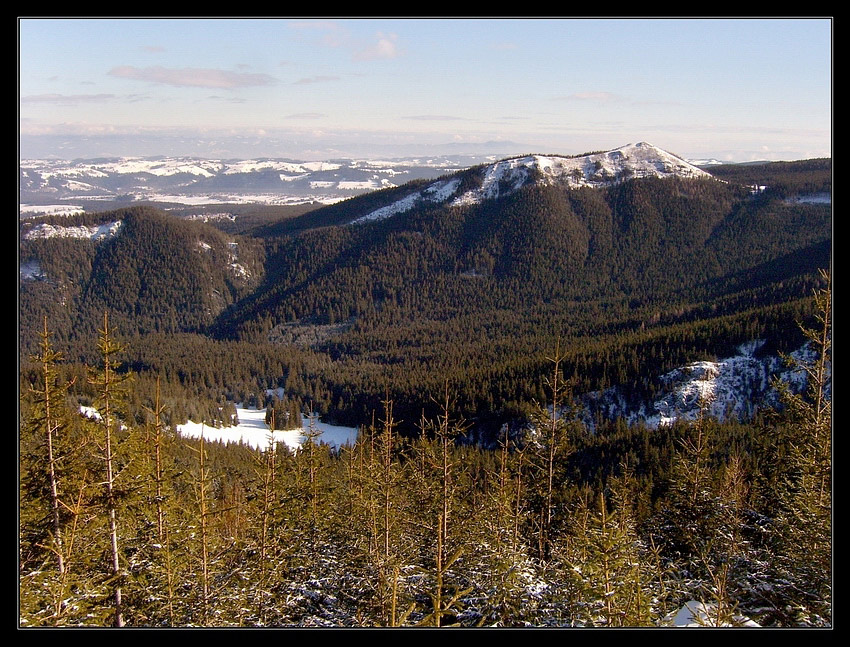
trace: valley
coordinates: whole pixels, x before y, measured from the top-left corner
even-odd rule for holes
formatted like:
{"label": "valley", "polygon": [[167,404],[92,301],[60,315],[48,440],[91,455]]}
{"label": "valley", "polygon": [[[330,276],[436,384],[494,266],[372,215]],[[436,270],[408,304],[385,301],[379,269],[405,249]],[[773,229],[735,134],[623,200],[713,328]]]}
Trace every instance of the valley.
{"label": "valley", "polygon": [[[670,623],[684,604],[712,601],[718,625],[823,626],[831,624],[829,561],[830,500],[806,498],[830,490],[832,368],[831,364],[832,166],[830,159],[700,167],[646,142],[582,155],[526,155],[500,159],[419,159],[402,162],[177,159],[22,162],[19,231],[19,346],[24,614],[30,624],[125,624],[145,626],[658,626]],[[119,512],[122,551],[113,572],[102,565],[110,509]],[[96,494],[106,460],[118,494]],[[60,554],[77,570],[46,568]],[[57,538],[82,538],[78,553]],[[95,408],[101,417],[79,416],[80,407]],[[75,574],[104,571],[91,581]]]}
{"label": "valley", "polygon": [[[521,157],[455,171],[435,180],[418,180],[283,218],[275,211],[251,217],[216,218],[134,207],[74,216],[46,216],[21,220],[22,351],[29,353],[41,312],[55,312],[53,331],[82,362],[91,352],[98,313],[107,308],[132,348],[148,334],[193,334],[201,347],[248,343],[263,352],[309,358],[310,363],[333,365],[333,377],[318,369],[296,376],[287,368],[246,381],[236,375],[202,379],[217,385],[202,395],[211,401],[298,381],[298,398],[315,400],[320,413],[353,427],[367,422],[388,387],[408,422],[445,380],[456,386],[462,414],[492,431],[516,416],[519,403],[541,398],[537,385],[557,336],[565,341],[576,394],[620,384],[634,397],[651,398],[662,375],[693,360],[732,355],[736,346],[772,334],[766,349],[792,352],[803,342],[794,331],[818,268],[829,266],[830,205],[806,200],[830,179],[808,163],[777,177],[783,164],[747,168],[747,178],[715,177],[651,145],[643,143],[581,157]],[[187,174],[207,179],[274,167],[276,174],[296,167],[293,162],[193,163],[183,160],[115,165],[159,177]],[[56,177],[106,176],[107,164],[53,171]],[[164,362],[142,342],[133,361],[140,368]],[[342,168],[339,163],[312,163],[301,169],[325,172]],[[610,363],[604,361],[591,347],[618,348]],[[770,191],[753,196],[748,186],[770,181]],[[698,331],[692,342],[672,341]]]}

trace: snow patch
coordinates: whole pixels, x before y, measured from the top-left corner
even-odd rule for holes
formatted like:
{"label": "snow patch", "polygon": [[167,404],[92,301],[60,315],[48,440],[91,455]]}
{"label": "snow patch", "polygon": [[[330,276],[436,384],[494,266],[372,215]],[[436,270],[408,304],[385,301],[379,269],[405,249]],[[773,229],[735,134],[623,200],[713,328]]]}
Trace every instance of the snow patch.
{"label": "snow patch", "polygon": [[249,278],[250,274],[246,268],[242,265],[238,263],[232,262],[234,263],[230,263],[230,267],[235,275],[242,278]]}
{"label": "snow patch", "polygon": [[[234,427],[218,428],[190,421],[183,425],[177,425],[177,430],[183,437],[199,438],[202,432],[205,440],[221,442],[227,444],[231,443],[244,444],[257,449],[269,448],[270,443],[285,443],[291,450],[297,450],[308,438],[310,431],[310,418],[305,416],[303,427],[298,429],[270,432],[265,422],[266,409],[237,408],[238,425]],[[319,434],[315,442],[328,444],[335,448],[355,443],[358,431],[356,428],[331,425],[314,418],[314,425]]]}
{"label": "snow patch", "polygon": [[717,605],[713,603],[708,604],[695,600],[689,600],[677,611],[665,619],[664,625],[674,627],[761,627],[758,623],[744,616],[737,614],[732,615],[731,621],[717,621]]}
{"label": "snow patch", "polygon": [[34,261],[30,261],[20,265],[20,280],[31,280],[44,278],[44,274],[38,262]]}
{"label": "snow patch", "polygon": [[72,180],[65,181],[66,188],[73,191],[96,191],[100,189],[90,184]]}
{"label": "snow patch", "polygon": [[444,202],[455,193],[460,183],[459,178],[448,180],[441,180],[430,185],[421,191],[413,193],[397,201],[354,220],[351,224],[360,224],[371,221],[380,220],[411,210],[418,204],[422,202],[440,203]]}
{"label": "snow patch", "polygon": [[822,204],[826,205],[831,204],[831,194],[827,192],[817,193],[805,194],[789,198],[785,202],[788,204]]}
{"label": "snow patch", "polygon": [[246,160],[240,161],[223,163],[222,174],[237,174],[261,171],[281,171],[281,180],[285,179],[283,173],[297,174],[303,177],[312,172],[337,170],[341,168],[340,164],[328,162],[290,162],[278,160]]}
{"label": "snow patch", "polygon": [[365,181],[339,181],[336,187],[341,190],[362,190],[377,189],[380,185],[374,180],[369,180]]}
{"label": "snow patch", "polygon": [[86,406],[80,405],[80,413],[85,417],[94,420],[98,420],[98,421],[102,419],[101,415],[97,409],[90,406]]}

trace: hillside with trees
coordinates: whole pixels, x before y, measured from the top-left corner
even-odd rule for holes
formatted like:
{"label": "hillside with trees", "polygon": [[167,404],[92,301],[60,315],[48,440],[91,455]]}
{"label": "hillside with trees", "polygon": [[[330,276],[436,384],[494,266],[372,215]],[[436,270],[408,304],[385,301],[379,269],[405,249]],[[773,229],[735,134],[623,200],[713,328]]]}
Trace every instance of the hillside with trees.
{"label": "hillside with trees", "polygon": [[[756,339],[769,340],[765,350],[790,352],[802,342],[795,323],[810,316],[809,294],[820,285],[817,270],[830,264],[831,212],[829,205],[798,203],[751,193],[747,186],[707,179],[645,178],[600,189],[529,185],[506,197],[466,206],[428,205],[384,220],[358,225],[336,225],[347,211],[361,213],[422,184],[370,194],[283,220],[291,233],[250,237],[229,234],[144,207],[79,217],[96,223],[124,222],[118,234],[104,241],[26,236],[41,220],[26,223],[20,261],[40,267],[38,277],[21,282],[21,347],[24,357],[30,354],[44,315],[69,360],[91,362],[102,312],[108,311],[130,350],[128,363],[145,376],[153,366],[165,368],[170,392],[193,393],[211,411],[219,400],[281,387],[340,423],[365,424],[389,393],[409,433],[429,397],[446,377],[456,384],[459,412],[488,435],[515,418],[526,402],[540,400],[539,379],[545,372],[545,350],[560,339],[578,393],[622,384],[637,395],[651,396],[656,376],[695,360],[729,355],[737,345]],[[808,184],[829,182],[818,164],[776,171],[788,185],[798,172]],[[186,401],[179,410],[200,406]]]}
{"label": "hillside with trees", "polygon": [[[529,183],[491,199],[467,203],[427,202],[387,218],[349,223],[424,186],[419,182],[283,217],[277,224],[228,230],[145,206],[78,216],[34,218],[21,223],[19,313],[19,566],[21,626],[574,626],[661,626],[691,600],[709,611],[709,625],[832,626],[831,204],[798,197],[832,190],[830,161],[719,169],[718,178],[635,178],[598,188]],[[787,354],[809,344],[794,366],[809,378],[803,392],[778,384],[778,406],[721,422],[706,415],[655,429],[596,413],[592,431],[578,408],[578,396],[614,386],[635,406],[659,393],[663,373],[699,360],[715,360],[756,339],[762,354]],[[181,437],[174,427],[189,420],[218,428],[233,424],[237,403],[266,408],[268,429],[284,429],[308,414],[359,428],[357,443],[333,450],[312,433],[299,450],[226,445]],[[479,168],[455,176],[474,188],[482,181]]]}

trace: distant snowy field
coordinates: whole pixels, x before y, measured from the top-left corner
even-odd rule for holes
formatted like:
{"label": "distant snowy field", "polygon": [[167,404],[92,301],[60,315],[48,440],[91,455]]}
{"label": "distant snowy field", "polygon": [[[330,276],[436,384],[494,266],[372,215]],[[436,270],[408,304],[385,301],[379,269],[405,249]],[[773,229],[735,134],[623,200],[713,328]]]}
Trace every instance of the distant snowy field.
{"label": "distant snowy field", "polygon": [[[266,409],[249,409],[237,407],[238,426],[219,429],[191,421],[183,425],[177,425],[177,431],[184,437],[199,438],[202,432],[205,440],[227,443],[240,443],[259,449],[267,448],[270,442],[278,443],[283,442],[292,450],[298,449],[307,439],[306,433],[310,430],[310,420],[305,416],[302,430],[291,430],[270,432],[265,422]],[[315,427],[321,434],[315,442],[328,444],[335,448],[354,443],[357,438],[357,429],[352,427],[336,426],[321,422],[316,418]]]}
{"label": "distant snowy field", "polygon": [[831,194],[826,192],[822,192],[818,193],[806,194],[787,199],[785,203],[793,204],[797,203],[808,204],[831,204]]}
{"label": "distant snowy field", "polygon": [[68,204],[48,205],[39,205],[21,204],[19,207],[19,213],[21,218],[33,217],[41,215],[71,215],[79,213],[84,213],[84,209],[81,206]]}
{"label": "distant snowy field", "polygon": [[308,162],[268,159],[233,160],[200,159],[181,157],[155,158],[124,158],[89,160],[21,160],[19,167],[19,186],[20,218],[28,218],[36,215],[80,212],[80,201],[126,200],[193,206],[201,204],[246,204],[289,205],[311,203],[332,204],[362,193],[395,186],[409,180],[438,177],[448,171],[455,171],[491,158],[474,155],[427,158],[409,158],[394,160],[367,160],[353,159]]}

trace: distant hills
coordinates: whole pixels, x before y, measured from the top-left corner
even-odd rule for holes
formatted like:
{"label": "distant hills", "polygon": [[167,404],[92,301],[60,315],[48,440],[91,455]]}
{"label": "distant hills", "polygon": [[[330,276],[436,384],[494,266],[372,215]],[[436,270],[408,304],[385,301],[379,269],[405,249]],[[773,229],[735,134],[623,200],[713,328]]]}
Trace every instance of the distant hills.
{"label": "distant hills", "polygon": [[127,202],[153,202],[178,204],[219,203],[244,203],[291,204],[308,202],[331,203],[377,189],[396,186],[417,179],[428,179],[484,161],[484,157],[453,155],[384,160],[368,159],[352,159],[311,162],[261,158],[249,160],[217,160],[177,157],[143,158],[116,158],[68,161],[42,160],[23,160],[19,166],[20,199],[23,214],[55,211],[57,203],[92,203],[86,210],[92,210],[98,203]]}
{"label": "distant hills", "polygon": [[[596,154],[579,156],[531,155],[509,158],[496,154],[499,142],[491,142],[494,154],[471,154],[460,145],[456,154],[426,154],[401,158],[396,157],[348,159],[332,158],[322,161],[304,161],[274,158],[228,159],[185,157],[133,157],[80,159],[69,161],[45,159],[24,159],[19,165],[19,197],[22,218],[34,214],[91,211],[134,203],[152,203],[164,205],[239,204],[246,203],[284,205],[311,203],[330,204],[379,189],[398,187],[415,180],[433,180],[441,176],[482,164],[495,164],[490,177],[503,182],[516,182],[530,173],[551,179],[560,178],[574,185],[598,185],[614,178],[639,177],[649,174],[670,174],[676,166],[680,174],[700,175],[699,166],[713,167],[721,163],[714,160],[690,162],[643,142]],[[485,189],[492,192],[495,186],[490,181]]]}

